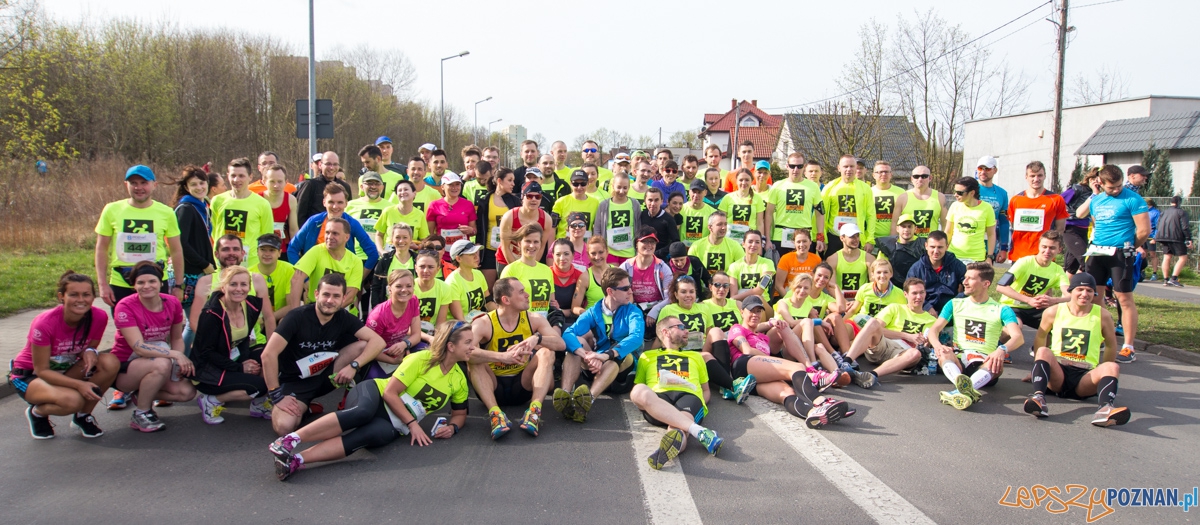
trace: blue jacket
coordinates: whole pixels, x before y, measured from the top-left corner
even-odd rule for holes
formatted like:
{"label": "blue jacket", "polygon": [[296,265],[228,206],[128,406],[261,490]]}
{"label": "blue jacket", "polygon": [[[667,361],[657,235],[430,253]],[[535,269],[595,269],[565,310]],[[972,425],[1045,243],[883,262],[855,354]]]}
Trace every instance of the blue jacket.
{"label": "blue jacket", "polygon": [[[295,265],[303,255],[316,244],[317,239],[328,212],[321,212],[310,217],[301,227],[288,246],[288,261]],[[367,257],[363,267],[368,270],[374,270],[379,254],[374,241],[357,220],[347,214],[343,214],[342,216],[351,226],[351,238],[347,241],[346,248],[349,252],[354,252],[356,248],[356,241],[362,244],[363,250]]]}
{"label": "blue jacket", "polygon": [[603,300],[588,308],[562,335],[568,352],[574,353],[582,347],[578,337],[591,332],[596,340],[595,352],[605,352],[612,348],[618,353],[618,362],[633,352],[637,358],[644,341],[645,316],[637,305],[631,303],[620,306],[613,315],[612,335],[617,341],[610,340],[603,314]]}
{"label": "blue jacket", "polygon": [[928,255],[925,255],[910,268],[906,277],[914,277],[922,279],[925,283],[927,295],[923,307],[926,311],[933,310],[936,317],[948,302],[959,294],[959,288],[965,276],[966,266],[952,253],[947,251],[943,259],[942,272],[937,272],[933,267]]}

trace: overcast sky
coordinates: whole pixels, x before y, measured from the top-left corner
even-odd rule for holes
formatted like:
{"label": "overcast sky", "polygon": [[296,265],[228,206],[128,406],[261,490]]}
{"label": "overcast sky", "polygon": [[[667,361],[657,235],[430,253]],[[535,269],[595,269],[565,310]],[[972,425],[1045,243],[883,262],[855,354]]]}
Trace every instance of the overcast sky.
{"label": "overcast sky", "polygon": [[[893,28],[897,17],[934,9],[941,17],[978,36],[1036,7],[1040,0],[1007,0],[1003,2],[932,0],[876,0],[821,2],[739,0],[735,1],[459,1],[411,2],[348,0],[316,0],[316,45],[318,61],[336,44],[351,47],[361,43],[403,50],[417,68],[416,97],[436,104],[439,92],[439,59],[469,49],[470,55],[445,62],[445,102],[471,116],[475,101],[491,96],[495,98],[478,106],[480,124],[502,117],[505,124],[521,124],[551,140],[571,138],[603,126],[637,137],[700,127],[703,113],[728,111],[731,98],[759,100],[759,107],[772,108],[802,104],[839,93],[834,80],[840,68],[852,60],[859,41],[857,30],[871,16]],[[1195,22],[1200,19],[1200,2],[1189,0],[1072,0],[1072,25],[1077,26],[1068,51],[1068,78],[1105,68],[1124,72],[1130,95],[1200,95],[1195,86],[1200,74],[1186,65],[1194,47]],[[296,54],[307,53],[307,2],[303,0],[209,0],[194,2],[151,0],[43,0],[52,18],[69,21],[121,18],[153,23],[171,21],[181,26],[265,32],[293,46]],[[1026,110],[1051,108],[1054,74],[1054,31],[1048,6],[983,40],[993,52],[1032,79]],[[471,78],[495,79],[482,85]]]}

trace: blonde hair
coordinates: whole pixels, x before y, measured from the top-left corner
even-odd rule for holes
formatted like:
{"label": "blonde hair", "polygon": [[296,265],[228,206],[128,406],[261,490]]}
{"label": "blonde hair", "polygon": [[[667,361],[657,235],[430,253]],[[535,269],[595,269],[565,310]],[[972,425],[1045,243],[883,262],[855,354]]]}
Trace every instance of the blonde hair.
{"label": "blonde hair", "polygon": [[800,273],[793,279],[789,285],[790,290],[794,291],[801,282],[807,281],[811,287],[813,283],[814,278],[812,274],[808,273]]}
{"label": "blonde hair", "polygon": [[438,326],[433,337],[433,341],[429,349],[430,357],[425,370],[428,371],[434,366],[440,364],[448,352],[448,347],[450,343],[456,343],[462,339],[464,332],[471,332],[471,326],[469,322],[454,320],[450,320],[442,323]]}
{"label": "blonde hair", "polygon": [[877,259],[871,263],[870,268],[871,274],[877,269],[881,267],[886,267],[889,271],[894,272],[893,268],[889,261],[884,259]]}
{"label": "blonde hair", "polygon": [[[247,268],[239,265],[234,265],[222,269],[219,275],[219,279],[221,291],[224,292],[226,287],[231,282],[232,278],[238,275],[245,274],[249,277],[250,272]],[[250,278],[251,286],[253,282],[251,277]]]}
{"label": "blonde hair", "polygon": [[405,269],[396,269],[391,271],[388,275],[387,280],[387,284],[389,287],[397,281],[402,278],[407,277],[415,281],[415,277],[409,270]]}

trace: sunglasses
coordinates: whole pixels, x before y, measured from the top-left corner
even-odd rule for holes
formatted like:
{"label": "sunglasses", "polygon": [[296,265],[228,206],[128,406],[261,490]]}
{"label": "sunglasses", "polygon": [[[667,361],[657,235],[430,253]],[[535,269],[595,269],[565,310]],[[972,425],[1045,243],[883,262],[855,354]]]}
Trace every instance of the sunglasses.
{"label": "sunglasses", "polygon": [[586,148],[582,150],[582,153],[597,153],[599,149],[593,148]]}
{"label": "sunglasses", "polygon": [[692,276],[688,275],[682,275],[675,279],[679,282],[686,282],[695,283],[695,279]]}
{"label": "sunglasses", "polygon": [[789,163],[787,168],[794,169],[800,169],[804,167],[804,164],[793,164]]}
{"label": "sunglasses", "polygon": [[728,288],[732,285],[729,283],[711,283],[711,286],[715,288],[720,289]]}
{"label": "sunglasses", "polygon": [[664,329],[664,331],[669,331],[673,329],[681,329],[685,331],[687,331],[687,329],[683,323],[677,323],[669,326]]}
{"label": "sunglasses", "polygon": [[623,292],[627,292],[631,290],[632,286],[631,285],[628,285],[624,286],[612,287],[612,289]]}
{"label": "sunglasses", "polygon": [[573,182],[570,184],[574,187],[585,187],[587,186],[587,182]]}
{"label": "sunglasses", "polygon": [[586,223],[581,222],[577,222],[569,225],[570,228],[586,228]]}
{"label": "sunglasses", "polygon": [[432,250],[436,251],[440,251],[444,249],[444,245],[433,245],[432,248]]}
{"label": "sunglasses", "polygon": [[913,179],[927,179],[931,177],[931,175],[929,174],[915,174],[911,175],[912,180]]}
{"label": "sunglasses", "polygon": [[527,199],[540,200],[542,199],[542,195],[535,193],[529,193],[523,197]]}
{"label": "sunglasses", "polygon": [[966,190],[955,190],[954,192],[956,196],[963,196],[966,192]]}
{"label": "sunglasses", "polygon": [[664,174],[665,173],[670,174],[674,174],[678,173],[678,169],[676,169],[667,168],[662,170]]}

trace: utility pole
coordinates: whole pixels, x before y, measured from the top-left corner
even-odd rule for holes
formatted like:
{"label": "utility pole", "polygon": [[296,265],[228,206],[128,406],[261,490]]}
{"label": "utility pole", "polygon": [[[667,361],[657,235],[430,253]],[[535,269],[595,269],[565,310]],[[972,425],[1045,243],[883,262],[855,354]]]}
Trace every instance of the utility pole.
{"label": "utility pole", "polygon": [[729,147],[731,172],[736,169],[735,163],[738,159],[736,154],[738,146],[738,136],[740,117],[740,102],[735,101],[735,122],[733,139]]}
{"label": "utility pole", "polygon": [[661,126],[658,130],[659,146],[665,146],[665,145],[662,140],[662,128]]}
{"label": "utility pole", "polygon": [[[312,158],[317,152],[317,121],[316,104],[315,39],[314,4],[314,0],[309,0],[309,39],[308,82],[308,116],[309,154],[305,164],[311,164]],[[314,177],[318,175],[309,174]]]}
{"label": "utility pole", "polygon": [[1062,122],[1062,115],[1064,92],[1065,56],[1067,33],[1075,28],[1068,27],[1068,6],[1069,0],[1061,0],[1061,6],[1059,14],[1059,19],[1056,23],[1057,27],[1057,51],[1058,55],[1057,74],[1055,84],[1055,96],[1053,137],[1051,161],[1052,192],[1062,192],[1059,169],[1060,162],[1060,149]]}

